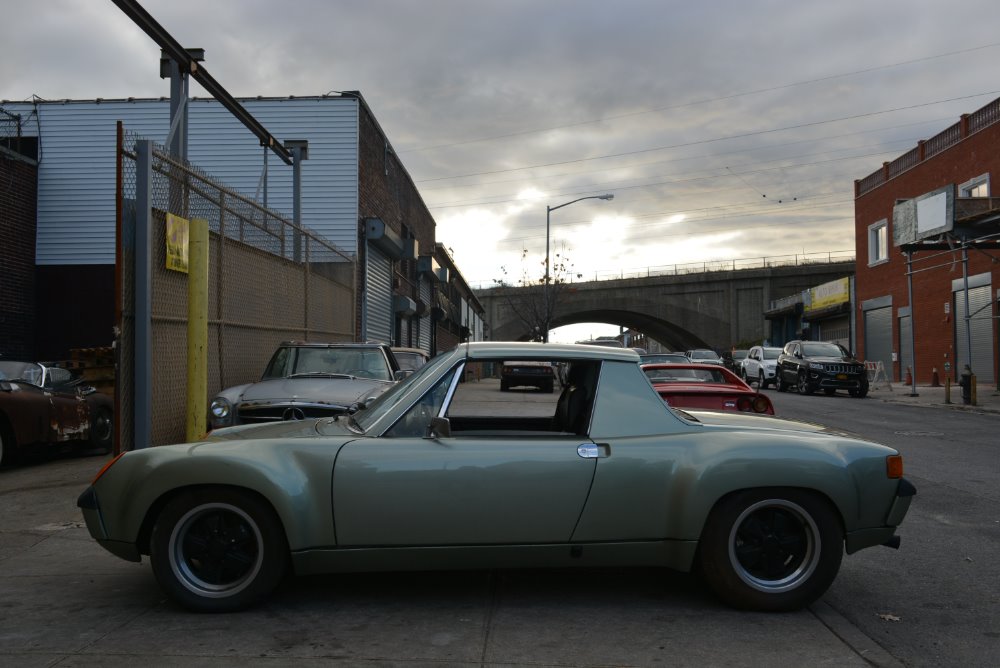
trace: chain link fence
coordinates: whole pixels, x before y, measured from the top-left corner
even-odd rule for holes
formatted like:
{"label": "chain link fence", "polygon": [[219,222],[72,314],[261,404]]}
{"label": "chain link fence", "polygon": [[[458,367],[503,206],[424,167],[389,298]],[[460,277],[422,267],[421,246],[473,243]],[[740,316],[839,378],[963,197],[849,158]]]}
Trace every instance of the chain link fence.
{"label": "chain link fence", "polygon": [[[151,446],[185,441],[187,350],[187,274],[167,269],[166,218],[168,213],[187,219],[206,219],[209,228],[208,363],[208,398],[226,387],[257,381],[278,343],[292,339],[330,342],[353,341],[355,329],[355,258],[318,236],[214,180],[194,166],[172,158],[163,147],[154,144],[152,156],[151,304],[152,410],[150,433]],[[145,288],[136,284],[136,255],[146,256],[135,248],[137,211],[137,155],[134,147],[141,136],[118,129],[118,203],[116,291],[120,299],[116,312],[120,326],[117,341],[117,408],[120,449],[132,449],[135,445],[136,356],[142,342],[136,340],[136,304],[144,298]]]}

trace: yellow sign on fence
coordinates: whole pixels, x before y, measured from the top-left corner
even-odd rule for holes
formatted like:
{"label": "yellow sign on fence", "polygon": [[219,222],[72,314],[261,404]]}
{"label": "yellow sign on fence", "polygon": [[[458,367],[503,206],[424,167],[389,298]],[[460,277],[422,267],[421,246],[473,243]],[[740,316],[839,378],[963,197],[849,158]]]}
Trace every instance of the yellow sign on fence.
{"label": "yellow sign on fence", "polygon": [[184,273],[188,273],[189,252],[189,220],[167,213],[166,218],[166,269]]}

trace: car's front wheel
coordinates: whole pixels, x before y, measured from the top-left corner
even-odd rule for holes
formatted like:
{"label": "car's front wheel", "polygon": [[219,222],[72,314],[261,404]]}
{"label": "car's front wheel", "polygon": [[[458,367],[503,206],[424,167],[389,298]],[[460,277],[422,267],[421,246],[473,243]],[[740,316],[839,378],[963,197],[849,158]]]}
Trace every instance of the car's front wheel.
{"label": "car's front wheel", "polygon": [[776,371],[775,380],[775,387],[778,392],[785,392],[788,387],[784,381],[781,369],[780,368]]}
{"label": "car's front wheel", "polygon": [[819,598],[831,584],[839,569],[843,552],[843,534],[837,513],[826,499],[811,492],[795,489],[744,490],[724,498],[712,511],[705,526],[699,548],[701,567],[710,586],[724,601],[738,608],[772,611],[798,610]]}
{"label": "car's front wheel", "polygon": [[761,369],[758,374],[758,389],[761,390],[766,389],[767,385],[764,375],[764,373]]}
{"label": "car's front wheel", "polygon": [[90,439],[91,445],[103,454],[110,453],[113,445],[114,425],[111,410],[106,408],[98,408],[94,413],[91,420],[90,431]]}
{"label": "car's front wheel", "polygon": [[869,385],[863,385],[857,389],[853,389],[849,390],[850,396],[857,398],[863,398],[868,395]]}
{"label": "car's front wheel", "polygon": [[799,372],[798,379],[797,388],[800,394],[809,395],[813,393],[814,389],[808,381],[808,375],[804,372]]}
{"label": "car's front wheel", "polygon": [[151,561],[153,572],[164,591],[184,607],[202,612],[225,612],[245,608],[269,594],[284,576],[288,561],[288,549],[282,525],[271,507],[260,498],[242,491],[224,488],[205,488],[179,494],[167,504],[155,523],[151,540]]}

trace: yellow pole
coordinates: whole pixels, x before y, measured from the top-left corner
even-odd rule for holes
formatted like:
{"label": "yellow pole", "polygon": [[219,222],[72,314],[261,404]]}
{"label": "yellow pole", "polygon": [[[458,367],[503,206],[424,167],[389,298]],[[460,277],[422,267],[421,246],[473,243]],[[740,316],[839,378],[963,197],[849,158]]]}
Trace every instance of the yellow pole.
{"label": "yellow pole", "polygon": [[206,433],[207,407],[207,373],[209,244],[208,223],[203,219],[192,219],[190,223],[189,241],[188,289],[187,370],[186,440],[190,442],[203,439]]}

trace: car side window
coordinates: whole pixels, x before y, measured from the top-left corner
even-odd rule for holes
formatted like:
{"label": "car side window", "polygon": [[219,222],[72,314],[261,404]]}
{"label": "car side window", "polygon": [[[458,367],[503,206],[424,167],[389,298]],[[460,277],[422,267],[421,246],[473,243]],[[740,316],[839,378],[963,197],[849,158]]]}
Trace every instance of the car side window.
{"label": "car side window", "polygon": [[409,409],[383,436],[391,438],[399,438],[403,437],[416,438],[424,436],[432,418],[439,416],[455,375],[459,369],[455,369],[446,374]]}

